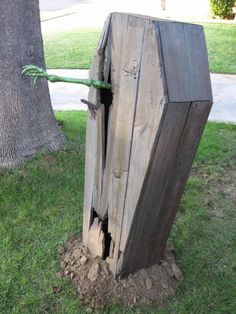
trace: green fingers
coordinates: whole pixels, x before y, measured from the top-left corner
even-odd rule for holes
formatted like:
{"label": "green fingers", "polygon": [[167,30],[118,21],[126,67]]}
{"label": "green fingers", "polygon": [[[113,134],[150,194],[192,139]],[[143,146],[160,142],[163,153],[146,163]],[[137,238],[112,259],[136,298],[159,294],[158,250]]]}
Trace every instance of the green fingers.
{"label": "green fingers", "polygon": [[33,77],[33,84],[35,87],[38,78],[41,77],[49,78],[48,77],[48,75],[46,71],[41,68],[38,67],[33,65],[26,65],[22,67],[22,74]]}
{"label": "green fingers", "polygon": [[94,88],[101,89],[106,89],[110,90],[112,87],[110,83],[104,82],[99,80],[87,79],[82,79],[70,78],[53,75],[48,75],[48,74],[45,70],[34,65],[24,65],[22,69],[22,74],[33,77],[33,85],[35,85],[38,78],[43,77],[44,77],[48,80],[53,83],[56,82],[66,82],[71,83],[82,84],[88,86],[88,87],[93,86]]}

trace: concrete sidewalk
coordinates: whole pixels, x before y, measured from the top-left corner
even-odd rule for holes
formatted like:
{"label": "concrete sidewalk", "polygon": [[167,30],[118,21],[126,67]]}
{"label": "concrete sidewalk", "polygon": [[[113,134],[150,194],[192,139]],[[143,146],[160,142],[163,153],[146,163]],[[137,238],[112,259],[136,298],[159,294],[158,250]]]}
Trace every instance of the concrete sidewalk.
{"label": "concrete sidewalk", "polygon": [[[210,121],[230,122],[236,123],[236,75],[212,74],[211,75],[212,86],[214,102],[209,118]],[[82,85],[63,83],[49,83],[51,98],[54,111],[55,110],[87,110],[87,106],[86,106],[80,102],[81,98],[87,99],[88,91],[88,87]],[[84,78],[88,78],[88,70],[50,70],[47,72],[67,77]]]}
{"label": "concrete sidewalk", "polygon": [[212,121],[231,122],[236,123],[236,75],[216,74],[211,74],[211,78],[213,95],[213,106],[208,120]]}

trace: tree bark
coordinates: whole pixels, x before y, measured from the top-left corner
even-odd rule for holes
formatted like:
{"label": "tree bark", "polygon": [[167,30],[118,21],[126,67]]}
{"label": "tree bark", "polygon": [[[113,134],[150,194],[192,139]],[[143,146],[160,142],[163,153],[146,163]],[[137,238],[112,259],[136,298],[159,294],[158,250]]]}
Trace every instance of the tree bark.
{"label": "tree bark", "polygon": [[31,156],[44,149],[49,150],[58,150],[63,148],[64,137],[60,130],[54,117],[49,94],[48,84],[45,79],[40,79],[34,87],[31,78],[24,77],[21,73],[23,64],[36,64],[41,67],[45,68],[42,37],[41,33],[39,13],[39,4],[38,0],[0,0],[0,7],[1,16],[0,23],[0,167],[12,167],[23,161],[26,157]]}

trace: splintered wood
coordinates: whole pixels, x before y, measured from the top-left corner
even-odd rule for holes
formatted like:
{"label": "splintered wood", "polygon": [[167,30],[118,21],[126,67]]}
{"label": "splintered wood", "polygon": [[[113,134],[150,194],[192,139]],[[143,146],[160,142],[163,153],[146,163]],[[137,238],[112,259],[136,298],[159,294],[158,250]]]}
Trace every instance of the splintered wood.
{"label": "splintered wood", "polygon": [[112,91],[97,90],[90,87],[89,101],[94,104],[102,104],[96,112],[96,117],[92,113],[88,114],[86,142],[86,167],[83,235],[83,243],[93,254],[101,256],[109,262],[112,273],[116,276],[125,275],[159,262],[162,256],[191,167],[206,122],[212,105],[212,96],[207,54],[203,28],[197,25],[153,19],[149,17],[118,13],[113,13],[107,19],[90,74],[91,78],[112,82]]}

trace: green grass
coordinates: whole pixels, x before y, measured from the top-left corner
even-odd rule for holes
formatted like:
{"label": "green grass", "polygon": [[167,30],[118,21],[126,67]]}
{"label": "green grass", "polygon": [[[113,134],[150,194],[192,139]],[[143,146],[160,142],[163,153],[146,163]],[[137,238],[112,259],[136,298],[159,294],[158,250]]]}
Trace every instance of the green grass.
{"label": "green grass", "polygon": [[207,44],[209,60],[210,67],[210,71],[216,73],[221,73],[236,74],[236,25],[230,24],[226,24],[222,23],[220,24],[210,23],[208,24],[203,24],[205,32]]}
{"label": "green grass", "polygon": [[84,30],[80,29],[80,30],[71,31],[66,33],[55,34],[48,36],[48,35],[44,37],[44,45],[46,64],[47,68],[71,68],[86,69],[90,68],[93,59],[100,35],[100,30]]}
{"label": "green grass", "polygon": [[[91,64],[98,42],[100,34],[100,30],[79,30],[81,29],[59,34],[54,34],[45,36],[44,39],[45,55],[47,68],[73,68],[86,69],[90,68]],[[218,73],[236,73],[236,25],[219,23],[205,23],[204,26],[206,37],[209,56],[210,71]]]}
{"label": "green grass", "polygon": [[[84,162],[84,142],[86,113],[70,113],[62,114],[58,113],[58,117],[63,119],[63,128],[69,140],[67,151],[40,155],[13,172],[4,171],[0,172],[0,240],[0,313],[74,313],[79,303],[75,298],[72,290],[69,285],[56,277],[56,273],[59,269],[59,263],[57,251],[58,246],[74,235],[78,236],[81,230],[83,194]],[[54,294],[52,289],[57,286],[61,286],[61,294]]]}
{"label": "green grass", "polygon": [[[85,308],[82,307],[69,283],[64,279],[57,278],[56,274],[60,268],[57,248],[72,237],[81,235],[84,171],[84,149],[86,112],[58,112],[57,117],[62,123],[63,130],[68,138],[68,147],[66,151],[54,153],[44,153],[30,160],[24,165],[13,171],[0,171],[0,240],[0,313],[64,313],[68,314],[85,313]],[[193,167],[193,173],[188,182],[176,221],[172,230],[171,240],[174,245],[177,262],[184,274],[184,278],[175,296],[171,298],[162,306],[142,306],[138,313],[167,314],[171,313],[186,314],[192,313],[201,314],[229,314],[236,313],[235,293],[236,267],[236,217],[235,212],[236,204],[235,185],[236,171],[236,125],[208,123]],[[113,305],[102,313],[137,313],[138,309],[130,309],[117,305]],[[60,287],[60,292],[55,292],[56,287]]]}

